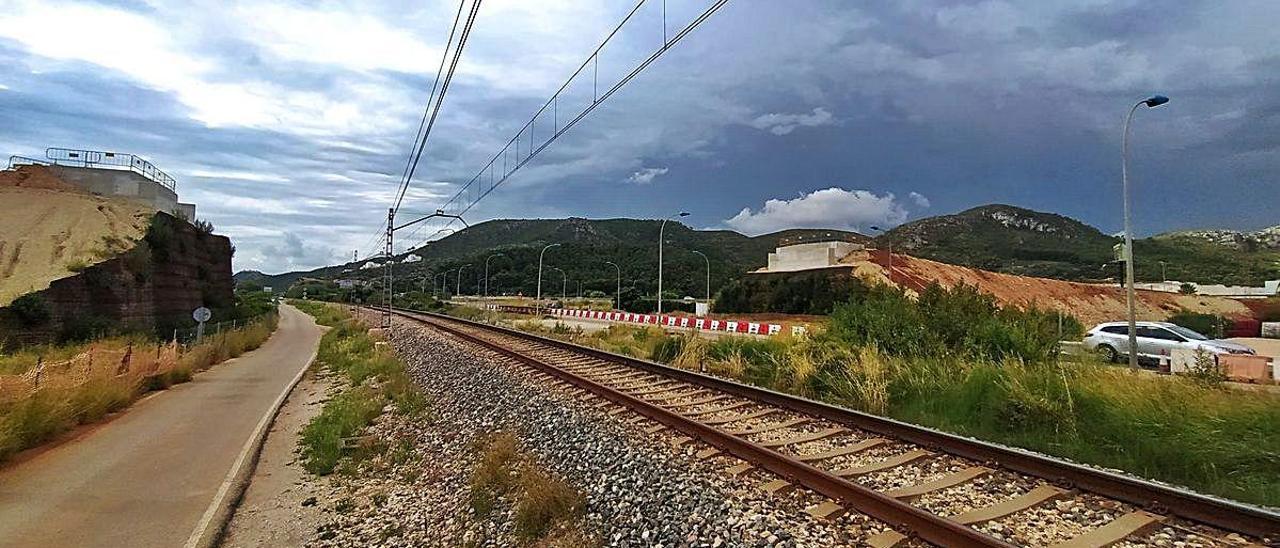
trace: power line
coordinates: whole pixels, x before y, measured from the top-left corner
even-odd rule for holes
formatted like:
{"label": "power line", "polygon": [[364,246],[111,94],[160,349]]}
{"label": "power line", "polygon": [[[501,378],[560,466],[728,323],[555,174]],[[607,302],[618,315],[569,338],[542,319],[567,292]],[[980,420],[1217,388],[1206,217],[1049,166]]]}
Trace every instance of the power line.
{"label": "power line", "polygon": [[[717,12],[729,0],[717,0],[674,35],[668,35],[665,0],[662,9],[663,37],[662,45],[601,94],[599,87],[599,58],[602,51],[648,0],[640,0],[557,90],[485,166],[439,209],[448,212],[452,206],[454,215],[463,216],[516,172],[648,67],[668,50]],[[561,125],[559,113],[560,98],[577,78],[586,77],[589,66],[592,85],[592,99],[589,105],[570,117]],[[547,114],[550,109],[552,120],[552,129],[549,137],[538,144],[534,138],[535,125],[539,117]],[[528,145],[522,157],[521,144],[527,138]],[[476,195],[470,199],[464,195],[472,190]],[[499,159],[502,163],[501,174],[497,174]],[[452,226],[451,220],[443,226]]]}
{"label": "power line", "polygon": [[457,28],[466,0],[461,0],[446,41],[445,45],[429,97],[425,105],[420,124],[415,133],[415,138],[410,150],[398,189],[394,209],[398,209],[408,185],[412,166],[416,166],[418,154],[415,153],[415,149],[420,151],[425,142],[423,131],[426,125],[433,101],[434,101],[442,73],[451,48]]}

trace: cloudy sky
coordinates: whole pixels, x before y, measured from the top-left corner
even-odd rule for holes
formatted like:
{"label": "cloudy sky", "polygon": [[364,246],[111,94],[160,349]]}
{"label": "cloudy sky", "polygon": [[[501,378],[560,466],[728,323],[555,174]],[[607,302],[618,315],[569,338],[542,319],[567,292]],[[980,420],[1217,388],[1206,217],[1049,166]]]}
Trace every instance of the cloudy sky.
{"label": "cloudy sky", "polygon": [[[492,218],[570,216],[659,218],[684,208],[690,225],[756,234],[796,226],[866,229],[997,201],[1066,214],[1113,232],[1120,227],[1120,122],[1132,102],[1156,92],[1172,97],[1170,105],[1138,113],[1133,139],[1136,227],[1143,233],[1204,226],[1254,230],[1280,221],[1280,1],[1189,1],[1161,4],[1136,1],[927,1],[884,2],[731,0],[729,4],[467,214],[470,223]],[[237,243],[236,268],[273,272],[332,264],[369,251],[396,188],[458,4],[454,0],[257,2],[134,0],[106,1],[0,0],[0,153],[42,157],[46,145],[140,154],[178,178],[180,196]],[[633,0],[485,0],[403,211],[433,211],[478,173],[634,5]],[[653,0],[600,56],[600,80],[613,81],[662,43],[661,1]],[[686,24],[710,0],[668,0],[668,31]],[[401,239],[415,242],[441,225]]]}

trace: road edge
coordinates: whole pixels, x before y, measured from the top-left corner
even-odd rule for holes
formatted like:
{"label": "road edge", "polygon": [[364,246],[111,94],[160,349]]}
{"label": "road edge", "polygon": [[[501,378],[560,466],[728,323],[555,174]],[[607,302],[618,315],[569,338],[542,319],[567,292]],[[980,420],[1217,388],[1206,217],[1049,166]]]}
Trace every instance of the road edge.
{"label": "road edge", "polygon": [[269,430],[285,401],[308,371],[318,354],[319,343],[316,348],[300,370],[277,398],[252,433],[222,484],[210,505],[186,542],[183,548],[212,548],[218,545],[233,514],[248,487],[252,475],[255,470]]}

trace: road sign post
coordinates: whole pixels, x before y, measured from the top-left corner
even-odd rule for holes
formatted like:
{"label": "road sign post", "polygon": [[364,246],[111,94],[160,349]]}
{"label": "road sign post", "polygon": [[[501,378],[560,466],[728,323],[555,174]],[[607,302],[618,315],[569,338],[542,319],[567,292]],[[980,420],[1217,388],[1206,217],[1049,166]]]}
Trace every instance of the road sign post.
{"label": "road sign post", "polygon": [[196,342],[198,343],[202,340],[205,322],[211,319],[211,311],[207,308],[202,306],[194,310],[192,314],[193,319],[198,322],[196,338]]}

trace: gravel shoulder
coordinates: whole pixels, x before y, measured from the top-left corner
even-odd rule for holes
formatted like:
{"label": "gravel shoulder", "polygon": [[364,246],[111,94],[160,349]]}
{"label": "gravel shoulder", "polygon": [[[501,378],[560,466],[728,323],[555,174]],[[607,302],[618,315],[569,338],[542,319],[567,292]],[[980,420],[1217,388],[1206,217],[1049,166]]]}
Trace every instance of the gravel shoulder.
{"label": "gravel shoulder", "polygon": [[281,409],[268,435],[250,484],[227,527],[221,545],[228,547],[254,547],[299,546],[316,531],[322,520],[322,513],[314,503],[322,492],[319,485],[302,469],[298,441],[302,430],[311,419],[318,415],[336,384],[330,376],[310,372],[292,392]]}

